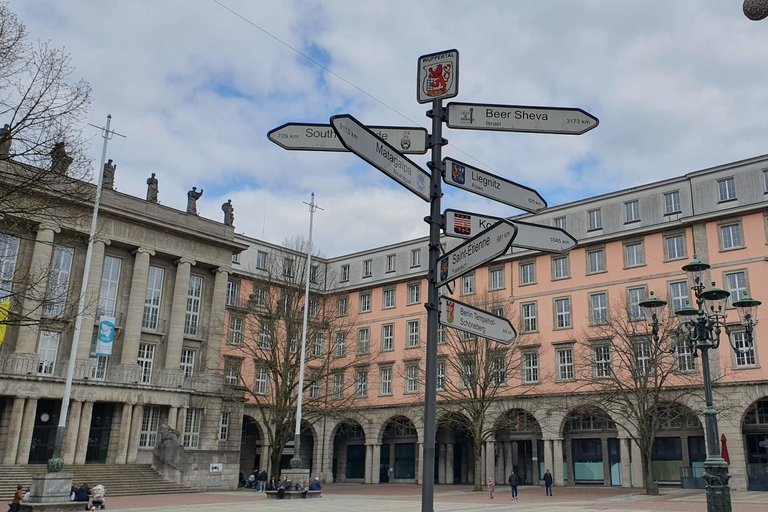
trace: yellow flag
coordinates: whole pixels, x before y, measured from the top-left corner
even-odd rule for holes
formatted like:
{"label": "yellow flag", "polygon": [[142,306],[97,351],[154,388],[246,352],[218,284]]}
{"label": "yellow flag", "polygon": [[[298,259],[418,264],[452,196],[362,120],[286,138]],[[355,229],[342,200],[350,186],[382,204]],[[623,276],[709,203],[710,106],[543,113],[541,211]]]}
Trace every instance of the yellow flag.
{"label": "yellow flag", "polygon": [[4,300],[0,302],[0,345],[1,347],[5,339],[6,331],[6,326],[5,321],[7,320],[10,307],[10,301]]}

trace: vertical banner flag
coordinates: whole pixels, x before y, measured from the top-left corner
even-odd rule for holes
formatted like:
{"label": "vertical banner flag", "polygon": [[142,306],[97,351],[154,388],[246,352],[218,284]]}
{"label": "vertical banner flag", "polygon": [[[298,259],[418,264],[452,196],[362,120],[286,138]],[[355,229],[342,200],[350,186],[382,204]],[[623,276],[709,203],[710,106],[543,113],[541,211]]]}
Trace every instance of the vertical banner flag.
{"label": "vertical banner flag", "polygon": [[6,322],[10,308],[10,300],[2,300],[0,303],[0,347],[3,344],[6,333]]}
{"label": "vertical banner flag", "polygon": [[97,339],[96,354],[98,356],[106,356],[108,357],[112,355],[112,351],[115,331],[115,317],[100,316]]}

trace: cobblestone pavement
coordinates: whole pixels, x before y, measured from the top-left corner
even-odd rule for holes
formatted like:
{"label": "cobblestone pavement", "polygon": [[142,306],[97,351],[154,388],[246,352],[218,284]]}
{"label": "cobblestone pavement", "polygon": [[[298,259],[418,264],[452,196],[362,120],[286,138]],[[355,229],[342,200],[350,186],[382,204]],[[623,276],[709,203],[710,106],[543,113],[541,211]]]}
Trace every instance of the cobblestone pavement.
{"label": "cobblestone pavement", "polygon": [[[212,509],[212,505],[221,510],[236,512],[253,511],[275,512],[288,510],[322,512],[350,512],[376,510],[403,512],[420,512],[421,490],[420,486],[391,484],[377,486],[354,484],[330,484],[325,486],[322,499],[270,501],[262,494],[244,490],[229,492],[214,492],[194,494],[107,498],[109,510],[138,512],[181,511],[193,512]],[[555,497],[545,497],[542,488],[524,487],[520,489],[518,500],[512,501],[507,486],[497,488],[495,499],[490,500],[487,492],[474,493],[468,486],[435,486],[435,512],[482,511],[486,510],[525,512],[586,512],[590,511],[613,512],[624,511],[647,512],[704,512],[706,508],[704,490],[663,489],[660,496],[651,497],[635,492],[637,490],[591,487],[555,488]],[[733,512],[765,512],[768,508],[768,492],[732,492]]]}

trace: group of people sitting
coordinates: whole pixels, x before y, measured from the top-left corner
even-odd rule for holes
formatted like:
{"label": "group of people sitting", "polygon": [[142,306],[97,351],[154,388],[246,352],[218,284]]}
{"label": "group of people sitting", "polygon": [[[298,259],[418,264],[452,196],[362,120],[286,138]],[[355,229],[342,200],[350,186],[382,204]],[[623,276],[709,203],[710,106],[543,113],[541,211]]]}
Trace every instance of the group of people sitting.
{"label": "group of people sitting", "polygon": [[302,497],[306,498],[308,491],[318,491],[322,490],[320,479],[317,477],[310,483],[305,479],[295,484],[284,475],[281,481],[273,477],[268,480],[266,471],[255,469],[246,481],[241,471],[240,474],[240,487],[254,489],[258,492],[271,491],[277,491],[279,499],[283,499],[286,490],[296,490],[302,492]]}
{"label": "group of people sitting", "polygon": [[[315,477],[311,484],[308,485],[308,481],[304,479],[294,485],[291,480],[284,476],[277,486],[277,495],[278,499],[284,499],[285,491],[293,488],[293,489],[302,493],[302,498],[306,498],[309,491],[320,491],[322,489],[319,477]],[[274,481],[273,477],[272,481]]]}

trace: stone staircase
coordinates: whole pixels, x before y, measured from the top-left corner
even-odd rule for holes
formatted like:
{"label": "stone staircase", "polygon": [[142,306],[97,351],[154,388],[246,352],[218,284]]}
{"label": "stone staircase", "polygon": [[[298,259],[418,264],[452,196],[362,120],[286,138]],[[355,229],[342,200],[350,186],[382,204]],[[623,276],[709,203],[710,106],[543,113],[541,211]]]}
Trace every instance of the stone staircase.
{"label": "stone staircase", "polygon": [[[63,470],[72,472],[74,476],[74,481],[78,486],[86,481],[91,486],[99,484],[106,486],[107,497],[118,496],[186,493],[201,492],[188,486],[165,481],[150,465],[131,465],[90,464],[68,466]],[[26,465],[6,466],[0,465],[0,506],[10,501],[16,489],[16,485],[20,484],[26,489],[31,483],[32,475],[46,472],[46,465]]]}

